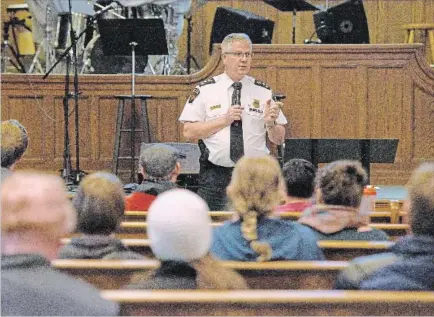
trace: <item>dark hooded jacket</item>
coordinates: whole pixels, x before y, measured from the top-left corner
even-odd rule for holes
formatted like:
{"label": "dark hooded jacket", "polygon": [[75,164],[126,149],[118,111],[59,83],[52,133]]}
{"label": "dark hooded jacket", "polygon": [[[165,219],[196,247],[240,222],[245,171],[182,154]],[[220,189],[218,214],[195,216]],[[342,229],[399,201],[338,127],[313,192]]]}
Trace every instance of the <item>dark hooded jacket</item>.
{"label": "dark hooded jacket", "polygon": [[132,211],[147,211],[152,202],[155,200],[158,195],[162,193],[171,189],[177,188],[176,184],[170,181],[157,181],[145,180],[140,184],[136,186],[131,194],[125,197],[125,210]]}
{"label": "dark hooded jacket", "polygon": [[[319,260],[324,260],[324,255],[317,245],[317,239],[313,231],[309,228],[295,222],[264,217],[258,218],[257,228],[258,240],[269,243],[272,249],[272,255],[271,260],[304,260],[308,261]],[[211,248],[211,253],[217,258],[221,260],[246,261],[256,261],[258,254],[249,246],[249,241],[244,238],[241,231],[241,221],[227,221],[220,227],[215,228],[213,234],[213,240]]]}
{"label": "dark hooded jacket", "polygon": [[407,236],[396,242],[396,244],[390,250],[397,256],[397,260],[391,264],[379,269],[368,278],[361,282],[360,289],[367,290],[412,290],[425,291],[434,290],[434,237],[430,236]]}
{"label": "dark hooded jacket", "polygon": [[82,236],[72,238],[70,244],[64,246],[60,251],[59,258],[64,259],[126,259],[124,260],[133,259],[146,259],[143,255],[134,252],[125,247],[119,239],[110,236],[98,235],[84,235]]}

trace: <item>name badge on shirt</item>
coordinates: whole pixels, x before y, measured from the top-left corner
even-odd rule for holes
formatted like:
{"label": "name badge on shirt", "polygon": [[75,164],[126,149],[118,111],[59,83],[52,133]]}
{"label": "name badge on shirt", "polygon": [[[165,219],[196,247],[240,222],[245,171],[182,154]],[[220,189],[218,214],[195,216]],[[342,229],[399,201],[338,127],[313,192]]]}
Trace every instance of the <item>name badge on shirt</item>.
{"label": "name badge on shirt", "polygon": [[221,104],[216,105],[212,106],[211,105],[210,110],[222,109],[221,108]]}

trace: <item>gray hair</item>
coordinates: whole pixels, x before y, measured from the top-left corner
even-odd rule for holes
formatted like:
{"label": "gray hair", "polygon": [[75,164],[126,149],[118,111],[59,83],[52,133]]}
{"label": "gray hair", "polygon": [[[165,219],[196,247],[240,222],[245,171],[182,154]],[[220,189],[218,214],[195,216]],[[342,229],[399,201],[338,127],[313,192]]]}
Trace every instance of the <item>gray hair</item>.
{"label": "gray hair", "polygon": [[250,51],[252,48],[252,42],[250,38],[247,34],[243,33],[231,33],[226,36],[223,40],[221,46],[223,54],[224,53],[230,51],[233,43],[236,42],[248,42],[250,47]]}
{"label": "gray hair", "polygon": [[140,154],[140,165],[144,168],[145,172],[151,179],[162,180],[170,180],[171,174],[175,168],[180,156],[178,150],[170,145],[164,144],[154,144],[142,150]]}

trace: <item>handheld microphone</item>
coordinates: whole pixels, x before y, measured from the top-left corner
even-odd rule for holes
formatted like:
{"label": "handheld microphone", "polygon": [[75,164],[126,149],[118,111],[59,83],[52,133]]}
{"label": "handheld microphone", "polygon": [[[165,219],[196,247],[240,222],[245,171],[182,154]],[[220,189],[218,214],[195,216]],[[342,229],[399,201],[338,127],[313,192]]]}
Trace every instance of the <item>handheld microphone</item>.
{"label": "handheld microphone", "polygon": [[[241,103],[241,93],[242,83],[240,82],[235,82],[233,85],[234,91],[232,97],[232,105],[240,105]],[[241,120],[235,120],[232,124],[236,126],[240,125],[241,124]]]}

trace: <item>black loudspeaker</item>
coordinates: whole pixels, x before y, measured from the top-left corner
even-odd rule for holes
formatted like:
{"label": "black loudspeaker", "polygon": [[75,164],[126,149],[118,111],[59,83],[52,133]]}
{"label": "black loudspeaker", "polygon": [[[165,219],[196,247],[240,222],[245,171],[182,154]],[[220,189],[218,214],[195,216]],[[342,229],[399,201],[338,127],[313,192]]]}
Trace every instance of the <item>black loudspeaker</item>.
{"label": "black loudspeaker", "polygon": [[210,48],[209,50],[211,55],[212,51],[212,47],[214,43],[222,43],[225,36],[231,33],[244,33],[248,35],[252,41],[252,43],[259,44],[271,44],[274,26],[274,22],[265,18],[249,12],[233,8],[225,7],[218,7],[215,15],[211,35]]}
{"label": "black loudspeaker", "polygon": [[325,11],[321,11],[314,14],[314,21],[318,38],[324,43],[335,44],[369,44],[369,33],[367,20],[362,0],[350,0],[330,8]]}

